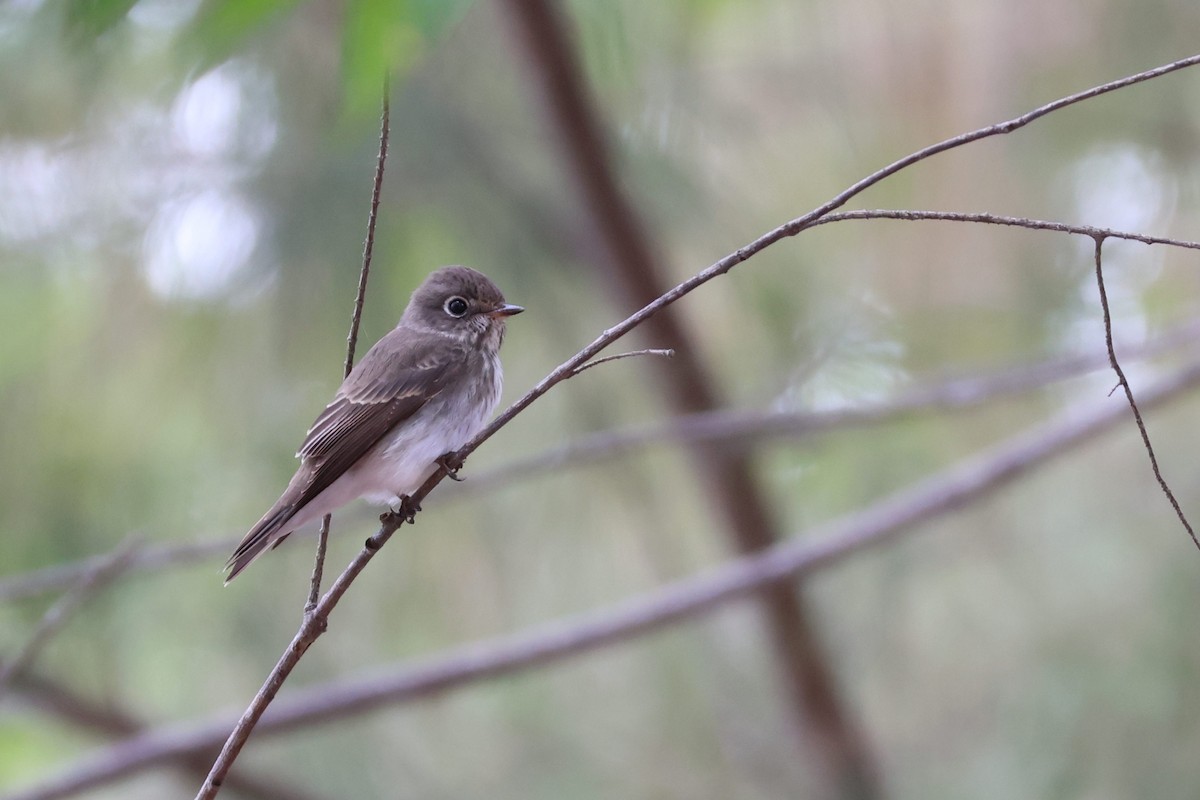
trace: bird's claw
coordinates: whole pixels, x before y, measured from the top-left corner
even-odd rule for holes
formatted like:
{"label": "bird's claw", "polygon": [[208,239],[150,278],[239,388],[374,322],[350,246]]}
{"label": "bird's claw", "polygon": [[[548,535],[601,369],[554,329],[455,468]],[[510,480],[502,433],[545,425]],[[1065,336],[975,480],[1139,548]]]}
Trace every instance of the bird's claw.
{"label": "bird's claw", "polygon": [[447,477],[456,482],[460,482],[465,479],[458,476],[458,471],[461,469],[463,461],[458,457],[457,451],[450,451],[438,457],[435,462],[444,472]]}
{"label": "bird's claw", "polygon": [[415,515],[422,510],[420,504],[407,495],[400,495],[400,503],[398,511],[399,515],[410,525],[415,522]]}
{"label": "bird's claw", "polygon": [[408,495],[400,495],[398,508],[390,509],[380,516],[380,521],[384,523],[388,522],[393,518],[397,517],[402,521],[410,525],[415,523],[415,515],[422,510],[420,504],[416,502]]}

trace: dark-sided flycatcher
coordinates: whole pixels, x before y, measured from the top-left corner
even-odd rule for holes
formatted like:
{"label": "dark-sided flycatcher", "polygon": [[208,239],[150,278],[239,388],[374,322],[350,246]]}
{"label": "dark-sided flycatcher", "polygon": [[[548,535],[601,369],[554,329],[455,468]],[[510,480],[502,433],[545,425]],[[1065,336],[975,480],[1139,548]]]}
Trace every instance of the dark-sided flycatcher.
{"label": "dark-sided flycatcher", "polygon": [[498,353],[505,331],[505,318],[524,309],[507,303],[499,290],[485,275],[463,266],[439,268],[415,291],[397,326],[376,343],[345,379],[334,398],[313,423],[297,454],[302,463],[280,498],[244,538],[227,563],[228,583],[270,546],[360,496],[373,503],[395,505],[418,488],[436,470],[439,457],[466,444],[487,423],[501,395],[502,373]]}

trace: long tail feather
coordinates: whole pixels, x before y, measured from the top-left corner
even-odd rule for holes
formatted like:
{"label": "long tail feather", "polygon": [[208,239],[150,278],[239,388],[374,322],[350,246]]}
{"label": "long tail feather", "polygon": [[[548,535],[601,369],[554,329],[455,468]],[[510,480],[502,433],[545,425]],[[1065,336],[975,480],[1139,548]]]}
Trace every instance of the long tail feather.
{"label": "long tail feather", "polygon": [[227,562],[225,567],[228,571],[225,581],[226,585],[270,547],[285,538],[291,531],[285,531],[284,526],[294,517],[296,510],[294,503],[286,502],[284,497],[248,532]]}

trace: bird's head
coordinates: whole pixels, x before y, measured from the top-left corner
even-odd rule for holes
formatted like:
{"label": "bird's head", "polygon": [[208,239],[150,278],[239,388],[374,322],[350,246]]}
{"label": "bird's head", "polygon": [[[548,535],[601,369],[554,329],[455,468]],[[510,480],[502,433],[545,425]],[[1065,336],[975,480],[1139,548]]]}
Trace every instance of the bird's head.
{"label": "bird's head", "polygon": [[494,340],[497,347],[503,336],[506,318],[522,312],[523,307],[506,303],[504,296],[492,281],[480,272],[463,266],[450,266],[437,269],[416,289],[401,319],[401,324],[427,331],[448,334],[475,341]]}

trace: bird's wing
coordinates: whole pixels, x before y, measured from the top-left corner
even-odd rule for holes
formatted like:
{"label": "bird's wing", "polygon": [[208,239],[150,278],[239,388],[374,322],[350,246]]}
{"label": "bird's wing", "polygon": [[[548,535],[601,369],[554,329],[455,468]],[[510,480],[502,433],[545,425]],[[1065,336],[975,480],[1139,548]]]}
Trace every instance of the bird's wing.
{"label": "bird's wing", "polygon": [[227,563],[229,582],[273,543],[278,543],[289,520],[348,470],[397,425],[412,416],[465,370],[466,351],[435,335],[424,335],[399,327],[378,342],[347,377],[335,397],[311,426],[297,454],[303,462],[282,496],[244,538]]}
{"label": "bird's wing", "polygon": [[[461,371],[465,364],[465,353],[458,347],[447,347],[444,339],[417,335],[403,329],[395,329],[373,347],[343,383],[334,399],[315,420],[297,454],[310,471],[310,480],[296,499],[296,509],[307,504],[361,458],[394,427],[410,417],[444,389],[445,385]],[[390,346],[389,337],[404,337],[404,348]]]}

